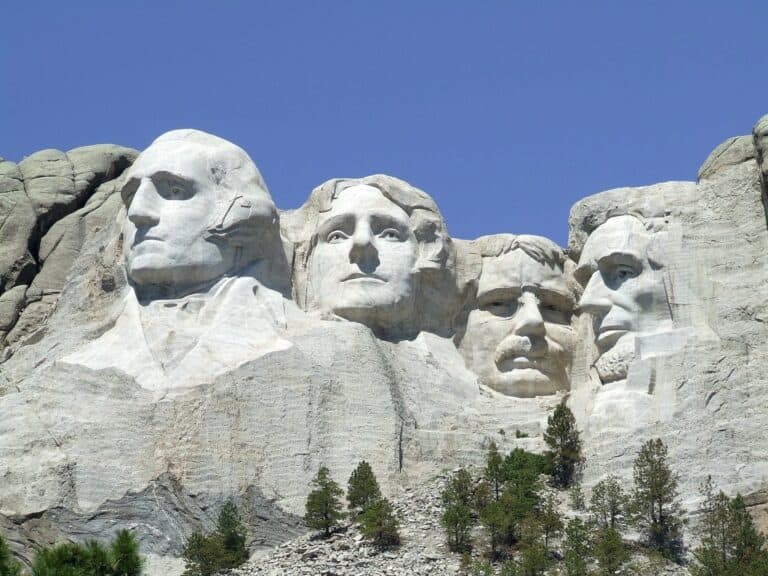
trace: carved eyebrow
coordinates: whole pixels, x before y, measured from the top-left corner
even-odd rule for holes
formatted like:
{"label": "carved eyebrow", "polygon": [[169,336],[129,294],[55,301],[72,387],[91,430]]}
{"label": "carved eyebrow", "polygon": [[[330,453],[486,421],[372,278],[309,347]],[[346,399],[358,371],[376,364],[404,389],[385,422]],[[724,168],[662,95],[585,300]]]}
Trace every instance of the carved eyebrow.
{"label": "carved eyebrow", "polygon": [[375,214],[371,216],[372,229],[377,232],[387,228],[394,228],[402,232],[410,232],[410,222],[406,222],[391,215],[377,215]]}
{"label": "carved eyebrow", "polygon": [[536,287],[536,293],[540,300],[545,303],[551,303],[567,309],[568,311],[572,311],[575,305],[574,296],[568,293],[546,288],[540,288]]}
{"label": "carved eyebrow", "polygon": [[598,267],[601,267],[605,265],[618,265],[623,264],[632,266],[642,268],[642,259],[637,255],[630,252],[620,252],[616,251],[599,258],[598,261]]}
{"label": "carved eyebrow", "polygon": [[518,287],[512,286],[506,286],[504,287],[494,287],[483,291],[479,291],[477,297],[478,302],[483,303],[499,299],[515,298],[520,296],[522,290]]}
{"label": "carved eyebrow", "polygon": [[341,230],[346,233],[350,233],[354,231],[355,219],[352,214],[341,214],[332,217],[320,224],[317,229],[317,236],[324,240],[326,235],[332,231],[337,230]]}

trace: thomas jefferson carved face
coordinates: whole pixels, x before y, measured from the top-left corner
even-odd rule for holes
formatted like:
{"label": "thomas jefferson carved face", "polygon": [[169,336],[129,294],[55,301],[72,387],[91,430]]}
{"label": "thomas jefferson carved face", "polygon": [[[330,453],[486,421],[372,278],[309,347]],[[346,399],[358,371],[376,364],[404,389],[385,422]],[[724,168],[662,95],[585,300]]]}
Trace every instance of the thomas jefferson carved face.
{"label": "thomas jefferson carved face", "polygon": [[412,314],[415,296],[414,271],[418,253],[417,241],[413,232],[408,214],[400,207],[388,199],[376,187],[360,184],[342,190],[334,200],[329,211],[322,213],[316,229],[316,244],[312,253],[310,265],[311,289],[317,307],[347,319],[365,324],[375,329],[393,327],[403,323]]}
{"label": "thomas jefferson carved face", "polygon": [[569,386],[568,377],[572,353],[572,337],[570,322],[573,300],[561,267],[534,259],[523,250],[518,248],[494,257],[484,257],[479,281],[475,308],[468,314],[466,331],[461,345],[462,351],[469,364],[487,385],[507,395],[525,397],[551,394],[558,390],[567,390]]}
{"label": "thomas jefferson carved face", "polygon": [[584,289],[580,304],[581,310],[593,317],[595,340],[599,355],[596,366],[604,383],[626,378],[628,368],[634,357],[635,335],[671,328],[672,321],[660,263],[651,257],[653,237],[638,218],[630,215],[612,217],[595,230],[589,237],[582,252],[576,274]]}

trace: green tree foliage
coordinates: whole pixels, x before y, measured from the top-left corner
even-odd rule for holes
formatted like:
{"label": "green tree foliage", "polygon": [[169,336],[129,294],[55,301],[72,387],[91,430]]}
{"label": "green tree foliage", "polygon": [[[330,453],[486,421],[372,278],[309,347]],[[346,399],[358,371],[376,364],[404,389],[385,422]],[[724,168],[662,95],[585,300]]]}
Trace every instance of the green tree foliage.
{"label": "green tree foliage", "polygon": [[232,500],[228,500],[222,507],[217,518],[217,528],[213,533],[206,535],[200,532],[194,532],[187,541],[183,553],[186,565],[184,576],[209,576],[221,570],[237,567],[245,562],[248,556],[245,544],[245,531],[237,508]]}
{"label": "green tree foliage", "polygon": [[42,549],[37,552],[32,564],[31,576],[138,576],[141,572],[143,561],[138,551],[138,545],[130,532],[122,529],[108,547],[94,540],[88,541],[84,544],[70,543],[63,543],[50,548]]}
{"label": "green tree foliage", "polygon": [[590,527],[579,518],[574,518],[569,521],[565,528],[565,539],[563,547],[563,560],[565,576],[588,576],[588,567],[592,554],[592,550],[590,542]]}
{"label": "green tree foliage", "polygon": [[702,488],[705,499],[700,530],[701,544],[694,552],[695,565],[691,570],[693,576],[762,576],[768,574],[768,552],[764,549],[765,537],[758,532],[750,516],[740,495],[730,500],[722,491],[715,495],[710,477]]}
{"label": "green tree foliage", "polygon": [[351,475],[348,481],[347,496],[348,504],[350,511],[361,512],[367,505],[377,501],[381,498],[381,494],[379,486],[371,467],[366,461],[361,461]]}
{"label": "green tree foliage", "polygon": [[619,530],[623,523],[623,511],[626,505],[626,496],[618,479],[615,476],[611,475],[596,484],[593,488],[591,493],[589,510],[594,520],[600,528],[611,528]]}
{"label": "green tree foliage", "polygon": [[504,470],[503,466],[504,462],[502,457],[495,442],[491,442],[486,458],[486,466],[484,472],[485,478],[491,486],[494,497],[497,502],[500,498],[505,479]]}
{"label": "green tree foliage", "polygon": [[361,516],[361,531],[364,536],[376,545],[380,547],[392,547],[400,544],[399,527],[399,522],[389,501],[383,497],[366,505]]}
{"label": "green tree foliage", "polygon": [[542,487],[538,477],[548,470],[548,461],[546,457],[528,452],[517,447],[505,458],[503,466],[505,483],[505,487],[501,497],[501,503],[509,515],[510,520],[507,541],[511,543],[520,538],[520,523],[526,518],[533,514],[540,501],[540,492]]}
{"label": "green tree foliage", "polygon": [[595,539],[594,550],[594,554],[600,568],[600,574],[607,576],[617,574],[619,570],[629,558],[629,554],[618,531],[609,527],[607,528],[599,529]]}
{"label": "green tree foliage", "polygon": [[343,491],[331,477],[327,467],[321,466],[312,483],[317,488],[309,493],[305,506],[306,510],[304,519],[307,525],[312,528],[323,530],[326,537],[330,535],[331,529],[335,527],[343,516],[342,505],[339,498],[343,495]]}
{"label": "green tree foliage", "polygon": [[490,501],[484,508],[479,511],[479,520],[488,533],[490,541],[490,554],[492,559],[496,559],[498,555],[498,549],[503,540],[506,539],[510,531],[511,516],[504,506],[503,501]]}
{"label": "green tree foliage", "polygon": [[139,553],[139,545],[130,531],[123,529],[118,531],[114,539],[110,545],[110,550],[112,566],[114,576],[138,576],[142,573],[143,559]]}
{"label": "green tree foliage", "polygon": [[4,538],[0,534],[0,576],[20,576],[21,572],[21,564],[16,561],[12,558],[11,552]]}
{"label": "green tree foliage", "polygon": [[549,555],[543,540],[543,531],[540,523],[534,519],[529,517],[522,524],[521,528],[520,551],[520,556],[517,564],[517,568],[519,576],[542,576],[552,564],[552,560]]}
{"label": "green tree foliage", "polygon": [[573,481],[578,467],[582,460],[581,449],[581,441],[573,413],[562,401],[556,408],[554,412],[548,419],[548,425],[544,435],[544,439],[549,448],[548,454],[552,463],[552,478],[555,486],[561,488],[568,488]]}
{"label": "green tree foliage", "polygon": [[645,533],[648,544],[668,558],[679,561],[682,551],[682,522],[680,518],[682,511],[677,500],[677,475],[673,473],[667,462],[667,448],[661,439],[653,439],[644,444],[634,462],[634,488],[631,505],[634,523]]}
{"label": "green tree foliage", "polygon": [[464,469],[460,469],[452,476],[441,495],[443,506],[442,524],[446,530],[447,539],[450,549],[454,551],[463,552],[470,549],[471,545],[470,538],[470,531],[472,523],[471,506],[473,498],[472,489],[472,479],[470,473]]}
{"label": "green tree foliage", "polygon": [[569,493],[572,508],[577,511],[583,511],[585,508],[585,499],[583,491],[580,482],[574,482],[571,486]]}
{"label": "green tree foliage", "polygon": [[551,540],[559,536],[563,529],[563,523],[555,501],[554,495],[550,493],[538,511],[538,518],[541,528],[545,549],[548,553]]}

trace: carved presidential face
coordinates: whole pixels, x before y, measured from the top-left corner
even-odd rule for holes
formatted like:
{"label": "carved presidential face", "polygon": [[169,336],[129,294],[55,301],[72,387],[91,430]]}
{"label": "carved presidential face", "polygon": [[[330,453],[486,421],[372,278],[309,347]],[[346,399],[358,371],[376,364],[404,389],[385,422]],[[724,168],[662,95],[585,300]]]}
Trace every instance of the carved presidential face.
{"label": "carved presidential face", "polygon": [[590,235],[583,249],[576,274],[584,289],[580,302],[580,309],[593,317],[595,341],[599,355],[596,365],[603,383],[625,378],[629,365],[634,358],[634,339],[637,334],[651,333],[671,327],[671,316],[660,263],[651,256],[653,237],[638,218],[628,215],[612,217]]}
{"label": "carved presidential face", "polygon": [[523,397],[551,394],[558,390],[568,389],[568,377],[572,354],[572,337],[570,323],[573,300],[560,267],[537,261],[519,248],[498,256],[483,258],[482,271],[479,279],[476,306],[468,315],[466,331],[461,345],[462,351],[470,366],[481,378],[485,384],[507,395]]}
{"label": "carved presidential face", "polygon": [[414,279],[414,267],[417,256],[417,242],[411,227],[408,213],[385,197],[377,188],[367,185],[355,185],[341,191],[332,204],[330,210],[321,214],[316,231],[316,244],[311,255],[310,270],[311,293],[314,306],[347,319],[365,324],[375,329],[394,327],[404,322],[412,312],[415,294]]}
{"label": "carved presidential face", "polygon": [[175,141],[155,143],[141,154],[129,171],[122,193],[127,209],[127,220],[124,231],[124,244],[127,272],[132,281],[139,286],[189,286],[206,282],[222,275],[234,266],[235,250],[225,243],[207,239],[207,231],[217,210],[217,190],[211,179],[206,154],[201,146]]}

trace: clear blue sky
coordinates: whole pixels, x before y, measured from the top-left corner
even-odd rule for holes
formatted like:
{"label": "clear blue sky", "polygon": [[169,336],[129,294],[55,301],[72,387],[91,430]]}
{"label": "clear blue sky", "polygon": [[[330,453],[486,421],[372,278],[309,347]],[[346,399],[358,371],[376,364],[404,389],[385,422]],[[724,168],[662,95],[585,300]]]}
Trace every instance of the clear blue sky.
{"label": "clear blue sky", "polygon": [[435,196],[453,236],[466,238],[496,232],[535,233],[566,243],[568,209],[578,198],[613,187],[695,177],[698,167],[716,145],[731,135],[746,134],[768,106],[768,1],[447,1],[234,1],[202,2],[86,1],[50,2],[19,0],[3,4],[0,40],[0,156],[16,161],[37,150],[109,142],[142,148],[167,129],[192,126],[228,138],[246,149],[262,171],[279,208],[298,207],[314,186],[329,178],[383,172],[404,178]]}

